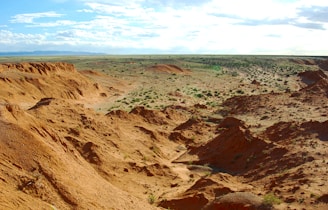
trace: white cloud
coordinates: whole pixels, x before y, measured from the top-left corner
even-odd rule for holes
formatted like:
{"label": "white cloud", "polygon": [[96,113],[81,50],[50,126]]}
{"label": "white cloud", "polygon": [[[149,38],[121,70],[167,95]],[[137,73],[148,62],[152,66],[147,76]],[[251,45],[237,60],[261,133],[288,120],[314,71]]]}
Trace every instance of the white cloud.
{"label": "white cloud", "polygon": [[[31,44],[32,43],[36,44],[46,40],[46,38],[44,35],[36,34],[30,34],[18,33],[14,33],[10,31],[6,30],[0,30],[0,44],[2,45],[4,44],[11,45],[23,43]],[[6,50],[4,49],[2,48],[2,50]]]}
{"label": "white cloud", "polygon": [[33,23],[34,21],[34,19],[43,18],[47,18],[60,17],[64,15],[62,14],[60,14],[53,11],[49,11],[49,12],[36,13],[18,14],[12,17],[11,22],[12,23]]}
{"label": "white cloud", "polygon": [[273,0],[250,0],[246,1],[238,0],[231,0],[229,1],[213,1],[209,3],[204,6],[204,10],[210,13],[224,14],[234,16],[239,18],[248,19],[271,19],[278,18],[293,17],[296,11],[294,7],[290,4],[283,4]]}
{"label": "white cloud", "polygon": [[[30,34],[24,38],[24,34],[12,34],[8,37],[17,38],[22,43],[25,39],[43,46],[47,45],[56,47],[65,46],[77,48],[81,46],[89,46],[88,50],[105,52],[110,49],[125,49],[124,53],[136,52],[132,49],[142,50],[153,50],[169,53],[177,52],[182,53],[235,53],[256,54],[260,53],[273,54],[307,54],[328,53],[328,46],[321,42],[327,37],[328,20],[322,16],[328,5],[318,0],[296,0],[292,1],[274,0],[253,0],[245,1],[239,0],[221,1],[211,0],[203,1],[171,0],[167,1],[143,0],[122,0],[114,3],[104,0],[89,1],[85,0],[79,0],[83,2],[84,7],[74,10],[83,19],[73,19],[49,21],[34,21],[38,18],[57,18],[65,15],[56,12],[34,13],[17,15],[12,18],[11,23],[26,23],[26,28],[37,31],[35,35]],[[38,30],[33,29],[38,26]]]}
{"label": "white cloud", "polygon": [[94,11],[90,9],[79,9],[81,10],[77,10],[77,12],[86,13],[94,13]]}
{"label": "white cloud", "polygon": [[73,25],[79,24],[79,22],[68,20],[59,20],[51,22],[35,23],[25,26],[28,27],[38,27],[42,28],[55,27],[60,27],[58,26],[62,27],[75,26]]}

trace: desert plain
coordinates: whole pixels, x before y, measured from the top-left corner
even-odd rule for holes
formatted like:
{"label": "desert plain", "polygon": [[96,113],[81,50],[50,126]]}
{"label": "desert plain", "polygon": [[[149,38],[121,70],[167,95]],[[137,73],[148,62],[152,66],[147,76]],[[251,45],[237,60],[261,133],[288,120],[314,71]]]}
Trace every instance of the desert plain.
{"label": "desert plain", "polygon": [[145,55],[103,56],[14,57],[0,57],[0,209],[115,209],[119,210],[142,209],[201,210],[228,209],[328,209],[328,58],[303,56],[199,55]]}

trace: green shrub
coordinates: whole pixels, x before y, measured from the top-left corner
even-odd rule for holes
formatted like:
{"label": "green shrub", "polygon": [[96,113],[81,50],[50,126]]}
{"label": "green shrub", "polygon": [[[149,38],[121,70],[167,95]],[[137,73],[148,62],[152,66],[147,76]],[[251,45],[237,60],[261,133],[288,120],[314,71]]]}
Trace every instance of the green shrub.
{"label": "green shrub", "polygon": [[270,205],[271,206],[276,204],[280,204],[282,201],[272,193],[270,193],[265,195],[264,195],[263,199],[263,203],[266,205]]}
{"label": "green shrub", "polygon": [[199,98],[203,98],[203,94],[199,93],[198,93],[194,95],[195,97]]}
{"label": "green shrub", "polygon": [[244,91],[242,90],[237,90],[236,93],[240,94],[244,94]]}
{"label": "green shrub", "polygon": [[231,76],[236,77],[239,75],[237,71],[233,71],[231,74]]}
{"label": "green shrub", "polygon": [[152,194],[151,193],[148,197],[148,200],[149,204],[154,204],[156,200],[156,197]]}

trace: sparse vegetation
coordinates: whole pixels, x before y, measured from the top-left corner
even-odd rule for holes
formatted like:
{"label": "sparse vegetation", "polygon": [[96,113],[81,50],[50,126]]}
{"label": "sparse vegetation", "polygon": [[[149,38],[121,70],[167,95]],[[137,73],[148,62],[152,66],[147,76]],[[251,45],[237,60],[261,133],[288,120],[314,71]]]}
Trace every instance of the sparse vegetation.
{"label": "sparse vegetation", "polygon": [[154,194],[152,194],[152,193],[148,195],[148,203],[150,204],[154,204],[156,202],[156,198]]}
{"label": "sparse vegetation", "polygon": [[[7,148],[10,154],[3,153],[5,172],[0,179],[4,184],[17,182],[18,189],[23,189],[26,196],[48,200],[47,193],[56,195],[59,201],[53,205],[65,208],[65,201],[74,202],[94,194],[93,189],[97,189],[106,197],[119,188],[132,195],[117,193],[120,199],[125,198],[133,205],[140,202],[133,197],[143,198],[141,205],[153,204],[167,209],[163,203],[183,202],[192,195],[193,199],[201,201],[218,195],[249,190],[258,193],[252,198],[259,203],[262,199],[265,205],[272,206],[282,203],[291,209],[313,205],[326,198],[320,192],[328,183],[322,176],[327,175],[326,133],[327,101],[325,87],[319,86],[311,89],[301,82],[297,72],[308,70],[318,70],[318,65],[305,65],[294,62],[294,57],[288,59],[272,56],[170,55],[142,55],[136,56],[107,56],[75,58],[45,58],[50,61],[67,61],[75,64],[88,85],[87,79],[91,79],[91,86],[79,92],[82,97],[75,100],[74,90],[85,88],[83,82],[67,92],[70,100],[57,97],[52,103],[33,107],[36,100],[48,93],[42,85],[49,75],[43,74],[35,80],[26,72],[22,75],[1,74],[1,93],[6,91],[6,85],[12,89],[2,96],[3,106],[1,118],[2,128],[14,126],[1,137],[2,147]],[[176,65],[181,71],[163,71],[148,68],[155,64]],[[16,94],[20,82],[38,87],[35,91],[20,90]],[[6,104],[20,98],[24,99],[18,111]],[[83,177],[88,175],[89,181],[79,189],[71,189],[70,181],[77,187]],[[24,135],[16,142],[15,135],[9,135],[21,127]],[[61,179],[62,175],[62,171],[70,172],[68,179]],[[15,159],[17,153],[24,154],[23,160]],[[72,85],[75,80],[71,79],[63,87]],[[33,173],[41,174],[39,179],[33,178]],[[60,81],[70,73],[60,74]],[[7,169],[14,172],[15,176],[10,177]],[[311,63],[311,58],[307,57],[302,61]],[[85,176],[76,176],[77,172],[83,172]],[[34,146],[41,141],[42,147]],[[31,137],[30,143],[23,141]],[[20,58],[31,60],[38,58]],[[57,167],[50,167],[53,162]],[[92,173],[84,173],[90,169]],[[74,77],[81,74],[74,73]],[[41,95],[34,96],[35,92]]]}
{"label": "sparse vegetation", "polygon": [[276,205],[282,203],[282,201],[276,196],[272,193],[267,193],[269,194],[264,195],[263,199],[263,203],[266,205],[273,206],[271,205]]}

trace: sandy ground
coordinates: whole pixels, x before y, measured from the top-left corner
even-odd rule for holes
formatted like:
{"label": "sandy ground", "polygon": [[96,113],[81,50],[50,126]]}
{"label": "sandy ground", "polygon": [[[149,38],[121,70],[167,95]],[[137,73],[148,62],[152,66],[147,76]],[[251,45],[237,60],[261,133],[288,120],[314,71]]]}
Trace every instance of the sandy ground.
{"label": "sandy ground", "polygon": [[58,62],[44,63],[12,63],[0,64],[0,209],[175,209],[179,210],[206,209],[328,209],[328,183],[326,178],[328,173],[328,81],[323,60],[296,59],[290,60],[285,61],[302,65],[311,65],[312,71],[286,77],[282,74],[274,73],[277,83],[267,80],[268,75],[255,68],[251,72],[237,71],[237,75],[225,73],[221,75],[211,71],[180,67],[176,64],[163,64],[151,65],[139,70],[114,74],[75,68],[72,64]]}

